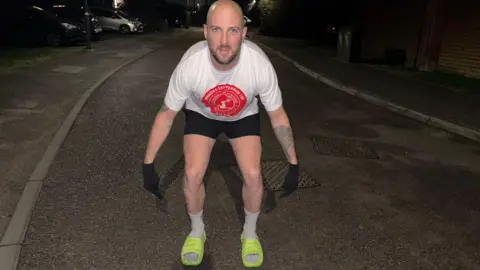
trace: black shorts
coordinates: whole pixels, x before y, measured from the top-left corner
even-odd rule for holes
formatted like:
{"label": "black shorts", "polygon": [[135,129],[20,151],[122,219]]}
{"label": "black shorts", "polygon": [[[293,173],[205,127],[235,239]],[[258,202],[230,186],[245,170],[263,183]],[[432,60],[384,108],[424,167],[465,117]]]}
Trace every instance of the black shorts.
{"label": "black shorts", "polygon": [[217,138],[219,134],[224,133],[230,139],[232,139],[244,136],[260,136],[260,119],[258,114],[251,115],[235,121],[221,121],[210,119],[195,111],[184,109],[185,117],[185,123],[184,134],[194,134],[203,135],[215,139]]}

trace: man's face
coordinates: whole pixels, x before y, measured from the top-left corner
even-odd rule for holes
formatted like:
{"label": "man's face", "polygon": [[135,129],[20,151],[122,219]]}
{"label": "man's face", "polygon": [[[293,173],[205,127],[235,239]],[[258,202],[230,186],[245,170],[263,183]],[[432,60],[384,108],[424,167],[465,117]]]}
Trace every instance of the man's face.
{"label": "man's face", "polygon": [[243,18],[232,10],[223,9],[225,10],[215,10],[206,25],[204,25],[204,34],[209,46],[212,55],[218,64],[226,66],[232,63],[239,54],[241,48],[241,44],[246,35],[247,30],[243,23]]}

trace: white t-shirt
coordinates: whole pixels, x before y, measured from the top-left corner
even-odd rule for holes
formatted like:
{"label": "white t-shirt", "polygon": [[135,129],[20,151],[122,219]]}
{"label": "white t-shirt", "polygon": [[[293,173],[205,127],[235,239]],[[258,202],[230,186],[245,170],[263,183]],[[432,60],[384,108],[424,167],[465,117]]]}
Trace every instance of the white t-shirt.
{"label": "white t-shirt", "polygon": [[257,94],[267,111],[277,110],[282,104],[282,97],[275,71],[266,54],[255,44],[246,40],[242,44],[239,61],[233,69],[224,72],[216,70],[213,66],[207,41],[203,40],[190,47],[186,52],[172,74],[164,101],[166,106],[170,109],[179,112],[185,104],[186,109],[195,111],[211,119],[226,121],[234,121],[259,112]]}

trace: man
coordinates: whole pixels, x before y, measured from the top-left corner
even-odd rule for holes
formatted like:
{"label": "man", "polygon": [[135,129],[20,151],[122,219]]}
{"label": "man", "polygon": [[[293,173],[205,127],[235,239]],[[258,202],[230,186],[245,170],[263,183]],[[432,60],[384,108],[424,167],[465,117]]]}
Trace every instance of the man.
{"label": "man", "polygon": [[203,179],[216,138],[222,132],[226,134],[233,149],[244,180],[242,191],[246,218],[242,233],[240,237],[242,245],[242,262],[247,267],[257,267],[263,264],[263,250],[256,232],[256,224],[261,205],[263,193],[263,183],[260,164],[261,152],[259,113],[257,95],[259,97],[269,115],[273,128],[290,164],[290,168],[284,183],[285,189],[294,190],[298,184],[299,171],[291,127],[286,113],[282,105],[282,97],[273,66],[260,48],[251,42],[245,40],[247,30],[244,25],[242,9],[232,0],[219,0],[214,3],[209,10],[204,28],[205,41],[198,42],[189,48],[172,74],[163,106],[157,115],[151,131],[143,167],[145,188],[158,196],[163,196],[157,191],[159,179],[153,165],[156,154],[166,138],[176,114],[185,106],[184,152],[185,162],[184,191],[188,211],[191,221],[191,230],[186,239],[181,252],[181,260],[184,265],[193,266],[199,265],[203,259],[206,236],[204,223],[202,218],[205,193]]}

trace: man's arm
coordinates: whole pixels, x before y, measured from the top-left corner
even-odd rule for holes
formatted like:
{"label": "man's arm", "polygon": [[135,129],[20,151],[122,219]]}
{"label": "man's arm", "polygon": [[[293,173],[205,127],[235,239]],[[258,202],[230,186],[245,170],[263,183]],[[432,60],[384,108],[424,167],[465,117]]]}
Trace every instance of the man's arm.
{"label": "man's arm", "polygon": [[279,108],[273,111],[268,112],[274,132],[279,142],[282,147],[288,161],[292,164],[298,164],[295,148],[293,133],[291,128],[289,119],[286,112],[281,105]]}
{"label": "man's arm", "polygon": [[262,64],[260,68],[261,72],[257,72],[258,92],[261,100],[265,108],[269,115],[274,132],[281,146],[290,165],[282,186],[285,191],[280,197],[286,197],[298,188],[300,175],[298,162],[295,147],[293,134],[289,119],[282,104],[282,94],[278,84],[277,76],[273,66],[266,57],[265,61],[258,61]]}
{"label": "man's arm", "polygon": [[282,95],[278,83],[278,79],[274,68],[268,59],[263,59],[265,60],[260,62],[262,72],[257,73],[258,87],[258,91],[261,101],[269,115],[275,135],[282,147],[288,161],[292,164],[297,165],[298,163],[295,148],[293,135],[288,116],[282,104]]}
{"label": "man's arm", "polygon": [[157,114],[153,124],[148,142],[146,153],[144,161],[144,164],[152,164],[160,148],[163,144],[169,133],[173,122],[176,116],[177,112],[170,109],[164,103],[160,110]]}
{"label": "man's arm", "polygon": [[144,163],[145,164],[149,164],[153,163],[160,148],[163,144],[169,133],[173,122],[177,114],[181,109],[185,102],[189,94],[189,89],[187,84],[184,70],[185,68],[184,64],[181,62],[175,69],[170,79],[169,84],[162,107],[157,114],[153,124],[148,142]]}

